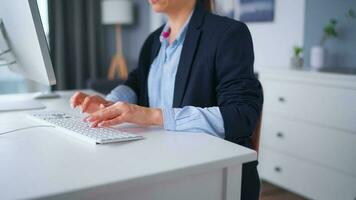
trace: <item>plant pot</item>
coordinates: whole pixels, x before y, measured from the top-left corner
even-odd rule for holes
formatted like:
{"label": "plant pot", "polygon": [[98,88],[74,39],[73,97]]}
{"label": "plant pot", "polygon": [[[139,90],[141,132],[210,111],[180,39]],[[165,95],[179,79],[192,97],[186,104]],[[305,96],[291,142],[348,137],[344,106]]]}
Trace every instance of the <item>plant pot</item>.
{"label": "plant pot", "polygon": [[290,61],[291,67],[297,69],[301,69],[303,66],[304,62],[303,58],[299,57],[292,57]]}
{"label": "plant pot", "polygon": [[312,46],[310,60],[311,69],[315,70],[319,70],[325,67],[326,51],[322,46],[314,46],[313,48]]}

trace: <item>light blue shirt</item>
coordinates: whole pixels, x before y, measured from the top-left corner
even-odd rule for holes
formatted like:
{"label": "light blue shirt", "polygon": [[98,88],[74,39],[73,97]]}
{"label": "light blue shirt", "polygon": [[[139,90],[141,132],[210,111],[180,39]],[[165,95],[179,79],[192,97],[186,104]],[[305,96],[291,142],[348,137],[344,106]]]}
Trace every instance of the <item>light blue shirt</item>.
{"label": "light blue shirt", "polygon": [[[163,37],[162,33],[160,39],[161,47],[157,57],[156,57],[151,66],[148,78],[148,94],[150,107],[155,108],[159,108],[162,110],[164,127],[166,130],[179,131],[200,132],[204,132],[217,137],[224,138],[225,134],[223,119],[219,107],[198,108],[200,107],[187,106],[182,108],[172,108],[173,104],[175,80],[183,45],[190,20],[189,18],[178,34],[175,40],[170,45],[167,38]],[[133,90],[125,85],[121,85],[114,89],[107,97],[108,100],[115,102],[122,101],[135,104],[137,101],[137,96]],[[169,31],[169,27],[167,23],[163,30],[163,33]]]}

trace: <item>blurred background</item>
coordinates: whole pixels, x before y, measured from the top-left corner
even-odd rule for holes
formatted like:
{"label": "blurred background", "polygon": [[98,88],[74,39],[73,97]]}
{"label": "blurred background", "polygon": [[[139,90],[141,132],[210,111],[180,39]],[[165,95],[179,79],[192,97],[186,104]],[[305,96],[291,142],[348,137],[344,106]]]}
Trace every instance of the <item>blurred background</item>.
{"label": "blurred background", "polygon": [[[319,70],[346,73],[356,73],[356,19],[355,14],[356,0],[222,0],[215,2],[215,13],[247,22],[253,37],[256,57],[255,69],[278,68],[288,69],[293,66],[309,70],[311,66],[311,51],[314,46],[314,60],[322,59],[322,67],[315,67]],[[116,50],[116,40],[115,24],[107,24],[102,21],[103,16],[102,9],[107,13],[113,11],[104,9],[102,5],[104,0],[38,0],[38,4],[41,14],[44,28],[48,37],[52,53],[52,59],[55,66],[58,83],[57,89],[73,89],[86,88],[88,80],[106,79],[111,62]],[[129,72],[137,66],[139,51],[148,34],[165,22],[164,17],[153,14],[147,1],[139,0],[128,0],[131,4],[132,11],[123,14],[132,15],[132,21],[122,25],[122,40],[123,52]],[[0,93],[33,92],[43,88],[10,72],[5,68],[0,68]],[[325,30],[328,26],[332,29],[322,45],[321,41],[325,35]],[[323,58],[318,57],[318,47],[325,51]],[[335,27],[330,27],[334,21],[336,22]],[[65,73],[71,73],[71,76],[64,76]]]}
{"label": "blurred background", "polygon": [[[262,199],[356,199],[356,122],[356,0],[216,0],[214,6],[216,14],[240,20],[247,24],[253,37],[255,53],[255,68],[264,88],[265,96],[259,157],[261,177],[263,181]],[[37,0],[44,28],[47,35],[58,84],[52,89],[65,90],[90,88],[105,93],[125,80],[127,73],[137,67],[140,48],[150,32],[162,25],[167,20],[163,16],[153,13],[147,0]],[[0,68],[0,94],[34,92],[47,89],[10,72],[7,68]]]}

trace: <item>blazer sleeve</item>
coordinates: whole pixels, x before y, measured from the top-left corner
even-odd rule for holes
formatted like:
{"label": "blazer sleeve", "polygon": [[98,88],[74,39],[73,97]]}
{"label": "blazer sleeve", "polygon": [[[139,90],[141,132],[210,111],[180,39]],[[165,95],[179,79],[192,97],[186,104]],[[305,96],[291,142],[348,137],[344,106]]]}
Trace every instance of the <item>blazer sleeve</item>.
{"label": "blazer sleeve", "polygon": [[216,91],[217,93],[218,104],[223,118],[225,131],[225,139],[232,142],[240,144],[248,144],[253,133],[260,118],[263,102],[262,88],[259,82],[255,77],[253,68],[254,60],[254,54],[252,40],[249,30],[245,24],[238,22],[229,27],[221,38],[216,51],[215,64],[215,68],[217,83]]}
{"label": "blazer sleeve", "polygon": [[139,88],[140,90],[139,83],[140,85],[139,80],[140,80],[139,77],[139,68],[134,69],[131,73],[130,71],[130,73],[128,77],[128,78],[124,84],[125,85],[132,89],[136,95],[139,94]]}

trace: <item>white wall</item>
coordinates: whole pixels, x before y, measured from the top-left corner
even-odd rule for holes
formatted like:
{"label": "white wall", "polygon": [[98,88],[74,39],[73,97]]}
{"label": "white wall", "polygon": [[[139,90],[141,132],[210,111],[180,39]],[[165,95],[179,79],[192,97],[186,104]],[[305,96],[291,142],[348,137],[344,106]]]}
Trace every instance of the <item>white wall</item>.
{"label": "white wall", "polygon": [[275,15],[274,22],[260,23],[249,23],[247,24],[250,29],[253,38],[255,51],[255,68],[261,68],[270,67],[285,68],[289,67],[290,59],[293,54],[293,48],[295,45],[302,46],[304,41],[304,30],[305,8],[305,0],[275,0]]}

